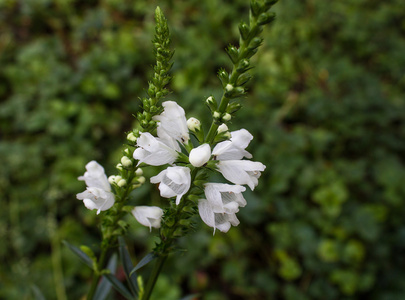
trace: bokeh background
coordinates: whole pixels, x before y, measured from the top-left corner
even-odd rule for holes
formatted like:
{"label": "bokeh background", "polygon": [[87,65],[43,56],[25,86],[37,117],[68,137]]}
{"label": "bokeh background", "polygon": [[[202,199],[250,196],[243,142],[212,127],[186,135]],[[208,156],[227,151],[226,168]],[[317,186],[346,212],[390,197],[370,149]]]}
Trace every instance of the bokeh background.
{"label": "bokeh background", "polygon": [[[196,218],[198,231],[181,240],[180,245],[186,250],[171,257],[157,286],[154,299],[178,299],[190,293],[201,293],[204,300],[229,299],[283,299],[292,300],[327,299],[360,299],[405,300],[405,2],[401,0],[382,1],[378,0],[282,0],[274,8],[277,14],[277,21],[264,32],[264,44],[252,61],[254,78],[249,85],[249,93],[241,102],[244,106],[230,126],[231,130],[247,128],[255,137],[248,150],[267,167],[255,191],[244,193],[249,204],[237,214],[242,224],[225,234],[218,232],[213,237],[212,230]],[[88,211],[74,196],[85,188],[77,179],[88,161],[95,159],[105,166],[108,175],[114,174],[125,140],[125,133],[135,125],[133,116],[139,109],[138,98],[144,96],[154,60],[152,52],[153,16],[156,5],[161,6],[171,27],[173,46],[176,50],[170,99],[175,100],[186,109],[187,117],[198,117],[208,126],[209,114],[203,100],[210,95],[221,96],[221,88],[216,73],[220,67],[231,67],[223,48],[238,41],[237,26],[240,20],[247,20],[249,4],[248,0],[176,0],[166,1],[128,0],[20,0],[0,0],[0,259],[0,299],[35,299],[33,291],[39,289],[47,299],[81,299],[88,287],[90,270],[60,243],[64,239],[75,245],[85,244],[96,249],[100,238],[94,211]],[[135,262],[153,248],[154,240],[147,229],[128,218],[131,225],[127,239]],[[161,205],[156,188],[147,184],[134,195],[138,202]]]}

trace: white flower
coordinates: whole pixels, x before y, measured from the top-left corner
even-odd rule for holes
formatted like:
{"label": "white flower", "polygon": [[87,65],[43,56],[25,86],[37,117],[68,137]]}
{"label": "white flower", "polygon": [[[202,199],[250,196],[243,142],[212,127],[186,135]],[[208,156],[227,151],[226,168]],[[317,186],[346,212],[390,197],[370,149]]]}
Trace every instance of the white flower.
{"label": "white flower", "polygon": [[214,148],[212,154],[216,160],[238,160],[244,158],[242,157],[250,158],[253,156],[247,151],[245,149],[249,144],[253,137],[245,128],[240,130],[231,132],[231,139],[229,140],[218,143]]}
{"label": "white flower", "polygon": [[239,207],[243,207],[247,204],[242,194],[246,189],[245,187],[238,185],[233,185],[217,183],[207,183],[204,190],[207,201],[211,204],[212,210],[216,213],[225,213],[230,214],[235,213],[239,211]]}
{"label": "white flower", "polygon": [[258,183],[258,179],[266,167],[262,163],[258,162],[254,162],[245,160],[226,160],[224,161],[219,161],[217,165],[219,170],[225,178],[235,184],[240,184],[242,185],[247,184],[252,191],[254,188]]}
{"label": "white flower", "polygon": [[161,208],[154,206],[137,206],[131,211],[133,215],[139,223],[150,228],[150,231],[152,227],[156,228],[160,228],[162,216],[163,216],[163,211]]}
{"label": "white flower", "polygon": [[160,139],[153,136],[147,132],[145,133],[141,133],[139,138],[137,140],[137,144],[138,148],[134,151],[133,155],[134,159],[140,160],[139,161],[138,165],[143,162],[150,165],[157,166],[168,164],[172,164],[176,160],[178,155],[177,151],[160,140]]}
{"label": "white flower", "polygon": [[77,199],[82,200],[86,208],[91,209],[89,210],[97,209],[97,215],[102,211],[107,210],[112,207],[115,201],[114,195],[111,191],[111,187],[106,175],[104,171],[104,168],[95,161],[90,161],[86,166],[86,171],[83,176],[81,176],[77,179],[85,181],[87,187],[85,191],[76,195]]}
{"label": "white flower", "polygon": [[217,227],[221,232],[226,232],[230,229],[231,225],[236,226],[239,224],[239,221],[234,213],[215,213],[211,205],[208,200],[204,199],[200,199],[198,205],[199,213],[202,220],[209,226],[214,228],[214,235]]}
{"label": "white flower", "polygon": [[211,150],[209,144],[202,144],[196,148],[192,149],[189,154],[189,162],[195,167],[200,167],[207,163],[210,158],[211,154]]}
{"label": "white flower", "polygon": [[181,167],[178,166],[174,167],[169,167],[150,179],[151,183],[160,183],[159,188],[161,197],[167,198],[176,197],[176,205],[178,205],[182,196],[188,191],[190,187],[191,181],[190,169],[186,167]]}
{"label": "white flower", "polygon": [[160,122],[160,129],[161,133],[158,132],[158,136],[161,137],[162,131],[166,132],[169,136],[178,141],[182,143],[187,143],[189,139],[189,135],[188,130],[184,109],[175,102],[173,101],[166,101],[162,103],[164,110],[160,115],[153,117],[153,119]]}

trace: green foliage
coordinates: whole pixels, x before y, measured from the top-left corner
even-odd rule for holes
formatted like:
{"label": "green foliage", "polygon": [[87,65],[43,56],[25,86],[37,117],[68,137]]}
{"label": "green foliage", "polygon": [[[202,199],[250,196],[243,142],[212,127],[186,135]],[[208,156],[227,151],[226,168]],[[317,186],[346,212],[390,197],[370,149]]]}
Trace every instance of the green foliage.
{"label": "green foliage", "polygon": [[[405,204],[405,100],[404,57],[405,8],[402,0],[386,2],[373,0],[317,1],[282,0],[274,6],[277,20],[262,32],[263,44],[251,62],[253,79],[247,83],[247,94],[240,101],[243,107],[229,125],[231,130],[247,128],[255,137],[248,150],[267,167],[254,193],[246,192],[248,205],[237,214],[242,224],[225,234],[215,234],[202,223],[195,233],[180,240],[187,253],[171,256],[163,271],[167,273],[157,285],[156,297],[167,294],[174,299],[197,291],[205,299],[400,299],[405,297]],[[83,191],[84,184],[75,179],[83,173],[85,164],[93,158],[112,169],[105,170],[110,174],[122,155],[121,151],[127,132],[134,127],[132,114],[137,114],[153,71],[153,19],[156,3],[145,1],[0,1],[0,171],[1,210],[0,220],[0,257],[4,263],[0,267],[0,299],[24,299],[43,294],[46,299],[62,299],[60,295],[65,293],[68,299],[79,299],[86,293],[90,271],[65,246],[58,252],[56,245],[65,239],[74,244],[96,245],[100,238],[96,229],[94,212],[85,210],[74,194]],[[183,106],[189,116],[198,117],[206,127],[208,111],[203,102],[211,95],[220,100],[223,88],[216,75],[221,67],[229,70],[230,64],[225,49],[230,44],[237,45],[239,34],[246,36],[247,13],[248,1],[193,1],[162,1],[159,5],[166,16],[172,33],[172,45],[176,48],[170,97]],[[130,222],[128,233],[133,242],[129,250],[135,264],[151,249],[153,241],[147,241],[149,230]],[[157,192],[146,185],[134,194],[133,204],[145,204],[143,197],[150,194],[155,203]],[[57,280],[60,267],[63,271],[63,283]],[[259,16],[263,22],[272,16]]]}

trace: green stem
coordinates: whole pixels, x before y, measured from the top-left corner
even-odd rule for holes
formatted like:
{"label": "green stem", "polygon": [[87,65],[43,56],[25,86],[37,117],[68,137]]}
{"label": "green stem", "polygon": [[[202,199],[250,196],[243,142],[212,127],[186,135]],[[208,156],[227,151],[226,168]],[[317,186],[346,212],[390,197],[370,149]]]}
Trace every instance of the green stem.
{"label": "green stem", "polygon": [[160,256],[157,260],[155,264],[150,277],[148,280],[144,295],[141,300],[149,300],[150,297],[159,275],[166,260],[168,256],[167,254]]}
{"label": "green stem", "polygon": [[96,289],[98,285],[99,280],[101,276],[100,271],[103,269],[106,262],[108,247],[104,247],[102,248],[102,252],[101,254],[97,265],[97,269],[93,274],[92,284],[91,285],[90,290],[87,296],[87,300],[92,300],[94,296]]}

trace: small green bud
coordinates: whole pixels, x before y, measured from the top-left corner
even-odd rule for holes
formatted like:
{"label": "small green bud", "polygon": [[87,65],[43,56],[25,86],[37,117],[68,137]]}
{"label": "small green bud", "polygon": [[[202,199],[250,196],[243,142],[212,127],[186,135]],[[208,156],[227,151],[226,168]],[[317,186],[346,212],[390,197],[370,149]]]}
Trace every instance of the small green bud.
{"label": "small green bud", "polygon": [[213,113],[213,118],[215,119],[219,119],[221,116],[220,112],[216,111]]}
{"label": "small green bud", "polygon": [[231,92],[234,88],[233,85],[229,84],[227,84],[225,88],[226,93],[227,92]]}
{"label": "small green bud", "polygon": [[223,86],[224,87],[228,84],[229,80],[229,75],[225,70],[221,69],[218,74],[219,79],[220,79]]}
{"label": "small green bud", "polygon": [[190,227],[191,223],[191,220],[187,219],[183,219],[179,221],[179,224],[186,227]]}
{"label": "small green bud", "polygon": [[263,25],[267,24],[271,22],[275,19],[276,16],[274,12],[267,12],[260,14],[257,21],[259,25]]}
{"label": "small green bud", "polygon": [[144,184],[146,180],[144,176],[139,176],[141,177],[137,178],[137,180],[140,184]]}
{"label": "small green bud", "polygon": [[175,221],[173,217],[168,217],[165,221],[165,225],[168,227],[172,227],[175,223]]}
{"label": "small green bud", "polygon": [[194,213],[194,208],[190,206],[185,206],[182,210],[183,212]]}
{"label": "small green bud", "polygon": [[117,169],[121,171],[123,170],[123,167],[121,163],[118,163],[116,166]]}
{"label": "small green bud", "polygon": [[233,45],[229,45],[226,49],[226,51],[228,55],[234,64],[235,63],[239,60],[239,53],[238,49],[234,46]]}
{"label": "small green bud", "polygon": [[211,111],[215,111],[217,108],[217,103],[213,96],[211,96],[206,99],[206,103],[209,108]]}
{"label": "small green bud", "polygon": [[237,70],[238,72],[242,73],[248,70],[250,65],[250,63],[248,59],[244,59],[240,61],[238,65]]}
{"label": "small green bud", "polygon": [[265,0],[264,2],[265,8],[266,10],[270,9],[270,7],[274,5],[274,4],[278,2],[278,0]]}
{"label": "small green bud", "polygon": [[244,73],[240,75],[237,80],[237,85],[240,86],[241,86],[247,83],[252,77],[249,73]]}
{"label": "small green bud", "polygon": [[231,102],[233,103],[228,104],[226,111],[227,113],[232,114],[233,114],[239,110],[242,106],[240,103],[236,102]]}
{"label": "small green bud", "polygon": [[256,17],[262,12],[262,8],[260,4],[255,0],[252,0],[251,3],[251,9],[252,15]]}
{"label": "small green bud", "polygon": [[254,37],[256,38],[253,38],[251,42],[250,41],[249,45],[248,49],[250,50],[253,50],[257,48],[262,44],[263,40],[263,38],[258,37]]}
{"label": "small green bud", "polygon": [[250,30],[249,26],[244,22],[241,22],[239,25],[239,30],[242,40],[247,40],[249,36]]}
{"label": "small green bud", "polygon": [[200,199],[200,197],[196,195],[190,195],[186,198],[191,201],[196,202]]}

